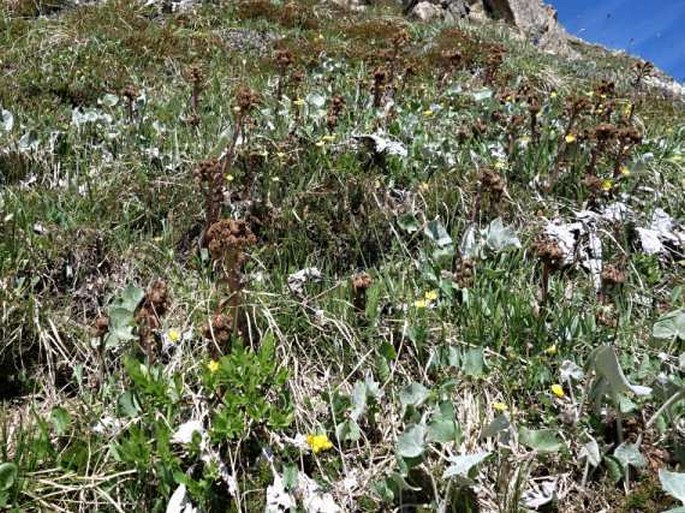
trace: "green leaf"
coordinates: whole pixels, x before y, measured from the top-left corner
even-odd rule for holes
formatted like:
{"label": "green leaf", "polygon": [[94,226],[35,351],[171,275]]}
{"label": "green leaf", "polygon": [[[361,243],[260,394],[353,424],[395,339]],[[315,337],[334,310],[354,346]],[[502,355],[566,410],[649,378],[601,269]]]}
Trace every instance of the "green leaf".
{"label": "green leaf", "polygon": [[623,474],[620,463],[612,456],[605,456],[603,459],[604,465],[606,466],[608,473],[610,477],[614,483],[618,483],[623,478]]}
{"label": "green leaf", "polygon": [[70,414],[63,408],[57,407],[52,410],[51,417],[52,421],[56,434],[60,436],[66,433],[70,424],[71,420]]}
{"label": "green leaf", "polygon": [[443,474],[443,478],[447,478],[459,475],[466,476],[470,470],[472,468],[480,463],[491,454],[488,452],[481,452],[474,454],[457,456],[450,458],[451,465],[447,468]]}
{"label": "green leaf", "polygon": [[440,405],[439,409],[433,416],[432,420],[428,425],[427,440],[431,442],[446,443],[454,441],[456,442],[461,435],[460,430],[455,418],[454,408],[451,402],[447,401],[443,401]]}
{"label": "green leaf", "polygon": [[590,438],[592,439],[584,445],[583,448],[588,459],[588,461],[593,467],[597,467],[601,462],[601,456],[598,444],[594,438]]}
{"label": "green leaf", "polygon": [[404,458],[416,458],[422,455],[425,449],[426,426],[420,424],[414,426],[409,429],[398,438],[397,445],[397,450],[399,455]]}
{"label": "green leaf", "polygon": [[18,472],[18,468],[16,464],[9,462],[4,463],[0,464],[0,491],[6,491],[10,489],[13,485],[16,479]]}
{"label": "green leaf", "polygon": [[399,395],[400,402],[402,406],[402,410],[405,411],[408,406],[412,406],[417,407],[423,404],[430,395],[430,391],[424,386],[418,383],[412,383],[402,390]]}
{"label": "green leaf", "polygon": [[591,364],[599,375],[607,380],[613,394],[618,394],[631,392],[639,396],[647,395],[651,393],[651,388],[647,387],[630,384],[623,372],[613,349],[607,345],[603,345],[594,350],[590,357]]}
{"label": "green leaf", "polygon": [[664,491],[684,504],[685,504],[685,473],[672,472],[665,469],[659,469],[659,480]]}
{"label": "green leaf", "polygon": [[363,381],[357,381],[354,386],[351,398],[353,407],[350,416],[352,420],[357,421],[365,411],[367,406],[367,384]]}
{"label": "green leaf", "polygon": [[654,338],[661,340],[667,340],[672,341],[678,339],[685,341],[685,309],[679,309],[664,315],[654,324],[652,334]]}
{"label": "green leaf", "polygon": [[447,231],[440,221],[435,220],[428,223],[424,229],[424,233],[440,248],[444,248],[448,246],[451,246],[453,242],[452,239]]}
{"label": "green leaf", "polygon": [[484,362],[483,351],[482,347],[468,349],[463,355],[461,365],[462,371],[468,376],[476,378],[483,375]]}
{"label": "green leaf", "polygon": [[133,285],[129,285],[113,303],[117,307],[122,308],[130,312],[134,312],[144,296],[144,290]]}
{"label": "green leaf", "polygon": [[412,213],[407,213],[398,217],[398,223],[399,227],[409,233],[414,233],[418,231],[420,227],[420,224],[418,220]]}
{"label": "green leaf", "polygon": [[639,469],[646,467],[646,462],[637,445],[624,442],[615,449],[613,455],[621,464],[623,468],[628,468],[629,465]]}
{"label": "green leaf", "polygon": [[524,427],[519,429],[519,442],[524,445],[540,453],[550,453],[557,452],[563,448],[564,444],[559,440],[557,431],[552,429],[530,430]]}

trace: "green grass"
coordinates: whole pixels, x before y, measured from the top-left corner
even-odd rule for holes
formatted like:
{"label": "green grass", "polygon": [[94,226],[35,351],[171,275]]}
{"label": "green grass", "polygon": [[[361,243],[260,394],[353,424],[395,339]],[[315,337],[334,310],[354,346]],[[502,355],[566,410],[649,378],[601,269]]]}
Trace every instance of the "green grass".
{"label": "green grass", "polygon": [[[539,53],[498,26],[448,28],[407,23],[391,1],[356,15],[310,1],[284,6],[258,1],[199,6],[194,14],[165,14],[131,1],[119,0],[35,17],[36,11],[3,10],[0,20],[0,107],[5,111],[0,133],[0,466],[0,510],[164,511],[173,492],[184,483],[194,504],[208,511],[262,511],[276,472],[291,492],[310,477],[346,511],[375,511],[419,505],[429,512],[442,504],[450,511],[527,511],[521,499],[537,483],[556,478],[557,511],[670,507],[659,487],[656,469],[681,466],[680,401],[649,420],[680,387],[682,338],[655,339],[651,330],[662,314],[684,308],[683,246],[661,256],[643,254],[634,228],[648,226],[655,208],[663,209],[683,227],[684,103],[642,86],[634,93],[626,58],[582,46],[583,58],[571,62]],[[580,210],[601,210],[619,200],[635,213],[628,221],[597,223],[603,262],[621,270],[625,282],[598,295],[589,274],[578,263],[550,273],[547,298],[541,297],[542,265],[536,240],[552,218],[571,223]],[[225,153],[239,117],[236,109],[240,87],[249,87],[259,95],[226,172],[222,217],[244,219],[254,235],[236,290],[227,256],[213,258],[202,244],[206,208],[193,172],[201,161]],[[615,100],[611,122],[635,125],[643,139],[622,156],[629,174],[612,177],[618,146],[611,141],[588,170],[602,113],[587,108],[574,123],[575,142],[565,143],[568,99],[580,95],[602,109]],[[654,387],[649,397],[599,394],[594,350],[609,344],[630,383]],[[483,246],[478,256],[464,257],[462,242],[471,225],[483,231],[499,218],[519,243]],[[354,136],[379,132],[406,147],[407,156],[374,157]],[[452,456],[487,452],[489,456],[461,478],[443,477]],[[380,66],[395,79],[392,102],[373,108],[374,73]],[[615,449],[622,439],[639,445],[646,465],[622,469]],[[217,313],[246,319],[244,335],[220,342]],[[207,434],[182,443],[171,441],[179,425],[199,420]],[[325,432],[334,447],[316,454],[296,439]],[[203,70],[195,124],[191,122],[192,66]],[[507,49],[491,83],[485,70],[495,42]],[[581,448],[595,439],[604,457],[597,468],[587,465]],[[136,300],[159,279],[167,285],[165,301]],[[590,95],[600,78],[616,81],[615,99]],[[321,272],[296,290],[289,276],[307,267]],[[461,40],[462,60],[450,65],[440,51]],[[372,278],[368,289],[357,291],[352,278],[363,270]],[[345,102],[334,123],[329,120],[331,99],[338,94]],[[561,379],[571,362],[586,370],[582,377]],[[293,63],[281,70],[275,52],[288,48]],[[484,169],[494,173],[503,189],[484,183]],[[109,318],[109,333],[95,333],[99,316]],[[600,190],[585,179],[589,172],[610,185]],[[637,113],[628,123],[621,112],[634,100]],[[542,104],[532,133],[529,105]],[[554,396],[553,384],[563,385],[564,397]]]}

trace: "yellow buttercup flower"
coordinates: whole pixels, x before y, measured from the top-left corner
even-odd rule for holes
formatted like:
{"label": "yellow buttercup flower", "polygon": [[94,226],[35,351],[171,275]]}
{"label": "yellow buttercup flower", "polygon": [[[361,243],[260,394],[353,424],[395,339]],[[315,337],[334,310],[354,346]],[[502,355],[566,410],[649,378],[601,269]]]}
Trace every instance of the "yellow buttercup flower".
{"label": "yellow buttercup flower", "polygon": [[233,181],[235,177],[231,174],[227,174],[226,173],[225,178],[227,182],[231,182]]}
{"label": "yellow buttercup flower", "polygon": [[421,300],[417,300],[414,302],[414,306],[418,309],[424,309],[428,306],[429,302],[424,299],[419,299]]}
{"label": "yellow buttercup flower", "polygon": [[507,167],[507,163],[506,161],[502,159],[498,159],[494,164],[495,169],[498,170],[502,170],[506,168]]}
{"label": "yellow buttercup flower", "polygon": [[424,294],[424,299],[427,301],[434,301],[438,299],[438,291],[436,290],[432,290],[427,292]]}
{"label": "yellow buttercup flower", "polygon": [[316,435],[310,434],[306,436],[306,440],[311,449],[314,454],[331,449],[334,446],[326,434],[320,434]]}
{"label": "yellow buttercup flower", "polygon": [[613,188],[613,184],[612,180],[608,179],[604,179],[602,183],[602,190],[605,190],[603,191],[608,192]]}
{"label": "yellow buttercup flower", "polygon": [[295,100],[294,99],[293,104],[297,106],[301,106],[304,105],[305,101],[303,99],[299,98]]}
{"label": "yellow buttercup flower", "polygon": [[212,374],[216,373],[219,369],[220,365],[219,364],[216,360],[212,360],[207,363],[207,368]]}
{"label": "yellow buttercup flower", "polygon": [[327,142],[333,142],[335,139],[336,138],[334,134],[330,135],[326,135],[321,138],[322,141]]}
{"label": "yellow buttercup flower", "polygon": [[552,344],[552,345],[547,348],[546,348],[544,352],[548,355],[552,356],[556,354],[557,354],[558,350],[556,344]]}
{"label": "yellow buttercup flower", "polygon": [[316,146],[321,148],[325,146],[326,142],[324,140],[320,140],[315,143]]}
{"label": "yellow buttercup flower", "polygon": [[624,176],[629,176],[631,173],[627,166],[622,166],[620,170],[621,175]]}
{"label": "yellow buttercup flower", "polygon": [[549,96],[550,96],[551,99],[556,99],[558,95],[559,94],[555,91],[552,91]]}
{"label": "yellow buttercup flower", "polygon": [[492,408],[496,411],[500,413],[501,413],[507,410],[508,408],[506,404],[502,402],[495,402],[492,404]]}
{"label": "yellow buttercup flower", "polygon": [[177,343],[181,338],[181,333],[176,329],[170,329],[167,333],[168,340],[173,343]]}
{"label": "yellow buttercup flower", "polygon": [[433,111],[429,109],[423,112],[423,116],[427,118],[430,117],[431,117],[434,115],[434,111]]}
{"label": "yellow buttercup flower", "polygon": [[555,384],[551,386],[551,390],[554,395],[559,398],[565,397],[565,393],[562,386],[558,384]]}
{"label": "yellow buttercup flower", "polygon": [[568,144],[570,144],[576,141],[576,136],[572,134],[567,134],[565,137],[565,142]]}

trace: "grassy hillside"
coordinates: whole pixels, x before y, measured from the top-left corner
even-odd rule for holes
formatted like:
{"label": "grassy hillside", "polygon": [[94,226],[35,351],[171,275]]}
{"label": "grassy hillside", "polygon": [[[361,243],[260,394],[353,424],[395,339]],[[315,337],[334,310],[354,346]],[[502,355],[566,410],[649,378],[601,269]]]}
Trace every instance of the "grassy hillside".
{"label": "grassy hillside", "polygon": [[645,85],[652,71],[648,64],[581,45],[582,58],[570,61],[542,53],[500,25],[439,26],[409,23],[391,0],[356,14],[325,3],[246,0],[198,5],[193,11],[175,12],[129,0],[110,0],[74,9],[52,2],[15,1],[0,10],[0,511],[240,511],[375,512],[662,511],[677,506],[682,487],[685,306],[685,111],[683,101]]}

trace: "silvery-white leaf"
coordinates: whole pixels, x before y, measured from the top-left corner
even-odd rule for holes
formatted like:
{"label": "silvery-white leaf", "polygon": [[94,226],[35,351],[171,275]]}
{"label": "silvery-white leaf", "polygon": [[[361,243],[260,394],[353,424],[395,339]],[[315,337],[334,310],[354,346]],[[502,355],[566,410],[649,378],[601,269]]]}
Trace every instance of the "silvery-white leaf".
{"label": "silvery-white leaf", "polygon": [[639,450],[638,445],[625,442],[617,447],[614,452],[613,455],[621,464],[626,469],[629,465],[637,468],[644,468],[646,465],[646,460]]}
{"label": "silvery-white leaf", "polygon": [[184,484],[180,484],[172,495],[167,505],[166,513],[198,513],[198,509],[193,506],[188,497],[186,487]]}
{"label": "silvery-white leaf", "polygon": [[630,208],[622,202],[616,202],[606,206],[603,210],[601,215],[605,220],[613,222],[618,222],[627,219],[631,212]]}
{"label": "silvery-white leaf", "polygon": [[108,107],[112,107],[116,106],[119,102],[119,97],[115,95],[110,93],[106,93],[99,101],[99,103]]}
{"label": "silvery-white leaf", "polygon": [[302,502],[306,513],[342,513],[342,509],[337,505],[330,494],[322,492],[318,484],[311,478],[304,473],[300,472],[298,476],[298,484],[297,489],[298,493],[302,498]]}
{"label": "silvery-white leaf", "polygon": [[451,465],[447,468],[443,474],[443,478],[447,478],[459,475],[466,476],[470,470],[472,468],[480,463],[491,454],[488,452],[481,452],[475,454],[456,456],[450,458]]}
{"label": "silvery-white leaf", "polygon": [[110,416],[103,416],[95,425],[92,429],[93,432],[99,435],[110,435],[114,434],[119,431],[123,425],[122,421],[120,419]]}
{"label": "silvery-white leaf", "polygon": [[525,491],[522,497],[523,504],[528,508],[533,509],[538,509],[556,499],[557,479],[553,478],[549,478],[539,483],[535,481],[531,483],[530,487]]}
{"label": "silvery-white leaf", "polygon": [[490,89],[485,88],[480,90],[472,93],[473,97],[476,102],[480,102],[488,99],[492,97],[494,92]]}
{"label": "silvery-white leaf", "polygon": [[14,119],[13,114],[9,111],[4,109],[0,109],[0,126],[2,127],[3,131],[7,132],[11,131],[14,125]]}
{"label": "silvery-white leaf", "polygon": [[652,388],[630,384],[623,372],[613,349],[607,345],[602,345],[590,354],[591,363],[598,374],[606,380],[611,388],[612,394],[618,394],[631,392],[639,396],[649,395]]}
{"label": "silvery-white leaf", "polygon": [[474,224],[470,224],[462,237],[460,245],[460,252],[463,257],[470,258],[476,258],[480,253],[481,246],[477,239],[478,230]]}
{"label": "silvery-white leaf", "polygon": [[308,281],[320,281],[322,277],[321,271],[315,267],[307,267],[289,275],[287,281],[288,286],[293,293],[300,295],[304,293],[304,284]]}
{"label": "silvery-white leaf", "polygon": [[562,381],[567,381],[572,378],[577,381],[583,379],[584,375],[582,368],[570,360],[566,360],[561,363],[560,369],[560,376]]}
{"label": "silvery-white leaf", "polygon": [[266,502],[265,513],[284,513],[287,511],[294,511],[296,508],[296,502],[293,496],[289,494],[285,488],[284,479],[278,474],[274,472],[274,480],[273,484],[268,486],[266,492]]}
{"label": "silvery-white leaf", "polygon": [[659,469],[659,480],[664,491],[684,504],[685,504],[685,473],[672,472],[665,469]]}
{"label": "silvery-white leaf", "polygon": [[672,232],[673,228],[673,221],[672,217],[668,214],[661,208],[656,208],[652,216],[652,220],[650,225],[650,229],[659,232],[664,233],[668,233]]}
{"label": "silvery-white leaf", "polygon": [[22,152],[26,152],[35,151],[39,148],[39,143],[38,136],[35,130],[31,129],[22,136],[18,142],[18,149]]}
{"label": "silvery-white leaf", "polygon": [[499,252],[511,247],[520,248],[521,244],[513,229],[509,226],[505,227],[501,218],[498,217],[492,221],[483,233],[487,247],[494,252]]}
{"label": "silvery-white leaf", "polygon": [[598,467],[601,462],[601,456],[598,444],[594,438],[591,438],[591,440],[582,446],[582,454],[588,458],[588,462],[594,467]]}
{"label": "silvery-white leaf", "polygon": [[196,432],[203,436],[205,432],[204,428],[201,422],[196,420],[191,420],[179,426],[172,436],[171,441],[172,443],[187,444],[192,443],[193,435]]}
{"label": "silvery-white leaf", "polygon": [[659,237],[659,233],[650,229],[640,228],[636,228],[642,251],[647,254],[658,254],[662,252],[664,248],[662,243]]}
{"label": "silvery-white leaf", "polygon": [[307,103],[317,108],[323,108],[326,102],[325,97],[317,93],[312,93],[306,96],[306,101]]}

